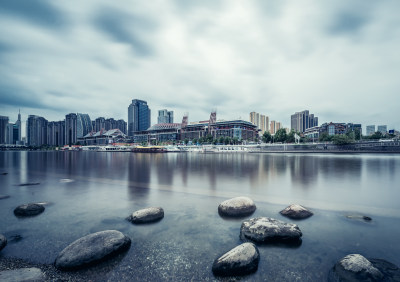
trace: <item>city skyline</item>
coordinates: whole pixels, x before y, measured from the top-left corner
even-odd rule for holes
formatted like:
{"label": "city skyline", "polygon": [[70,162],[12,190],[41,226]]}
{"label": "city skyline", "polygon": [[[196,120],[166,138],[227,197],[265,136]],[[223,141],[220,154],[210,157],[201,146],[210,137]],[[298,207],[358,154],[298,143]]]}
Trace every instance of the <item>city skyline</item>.
{"label": "city skyline", "polygon": [[249,112],[267,113],[285,127],[290,127],[290,114],[303,109],[310,109],[323,121],[363,123],[363,127],[370,124],[387,124],[389,128],[400,128],[400,119],[397,114],[397,107],[400,103],[398,73],[400,59],[397,51],[400,39],[396,35],[400,28],[397,12],[400,3],[393,1],[382,2],[364,1],[347,2],[343,1],[296,3],[273,3],[226,1],[186,3],[175,1],[153,5],[140,2],[132,6],[120,1],[110,3],[89,1],[72,3],[37,1],[33,3],[28,1],[17,3],[7,0],[0,6],[0,114],[15,121],[17,109],[21,108],[24,129],[28,115],[38,115],[54,121],[62,120],[67,113],[86,113],[93,117],[109,116],[127,121],[126,102],[134,98],[146,100],[153,110],[151,120],[157,120],[157,109],[172,109],[178,120],[188,111],[190,121],[203,120],[214,107],[221,119],[247,119]]}

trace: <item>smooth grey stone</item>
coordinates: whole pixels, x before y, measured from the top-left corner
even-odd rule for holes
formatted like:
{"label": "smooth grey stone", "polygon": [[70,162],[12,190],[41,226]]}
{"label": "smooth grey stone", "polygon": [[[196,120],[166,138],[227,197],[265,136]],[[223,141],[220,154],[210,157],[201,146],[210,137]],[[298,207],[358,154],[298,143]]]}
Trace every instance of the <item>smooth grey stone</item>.
{"label": "smooth grey stone", "polygon": [[22,216],[20,217],[27,216],[32,216],[37,215],[41,213],[45,210],[45,207],[43,205],[36,203],[31,203],[27,204],[21,205],[14,209],[14,214],[17,216]]}
{"label": "smooth grey stone", "polygon": [[231,276],[244,275],[255,272],[257,270],[260,257],[258,249],[253,243],[243,243],[223,255],[214,261],[212,268],[213,274],[220,276]]}
{"label": "smooth grey stone", "polygon": [[7,240],[5,236],[1,234],[0,235],[0,252],[7,244]]}
{"label": "smooth grey stone", "polygon": [[372,218],[368,216],[357,214],[348,214],[347,213],[346,218],[360,221],[364,221],[368,222],[372,221]]}
{"label": "smooth grey stone", "polygon": [[253,200],[247,197],[236,197],[227,200],[223,202],[218,206],[218,213],[224,216],[230,216],[235,217],[246,216],[251,214],[256,210],[256,206],[253,201]]}
{"label": "smooth grey stone", "polygon": [[20,282],[37,281],[41,281],[45,280],[45,276],[41,269],[37,268],[22,268],[18,269],[1,271],[0,274],[0,281],[7,282],[16,282],[16,281]]}
{"label": "smooth grey stone", "polygon": [[9,198],[11,196],[7,195],[0,195],[0,200],[3,199]]}
{"label": "smooth grey stone", "polygon": [[17,186],[29,186],[38,185],[41,183],[22,183]]}
{"label": "smooth grey stone", "polygon": [[282,221],[271,218],[265,217],[259,217],[243,221],[241,226],[240,235],[243,240],[248,239],[260,243],[277,242],[298,241],[302,235],[301,231],[297,225],[290,223],[286,223]]}
{"label": "smooth grey stone", "polygon": [[133,223],[147,223],[156,221],[162,219],[164,216],[164,210],[160,207],[151,207],[143,209],[134,212],[126,219],[129,221]]}
{"label": "smooth grey stone", "polygon": [[55,265],[57,268],[66,270],[73,269],[77,269],[97,263],[117,254],[129,248],[131,244],[131,239],[122,233],[116,230],[107,230],[90,234],[75,241],[61,251],[55,261]]}
{"label": "smooth grey stone", "polygon": [[329,275],[329,281],[381,281],[384,277],[381,271],[374,266],[370,261],[363,256],[359,254],[351,254],[346,256],[336,263]]}
{"label": "smooth grey stone", "polygon": [[297,204],[293,204],[280,211],[280,215],[281,214],[292,219],[304,219],[309,217],[313,215],[313,213],[309,210],[302,206]]}

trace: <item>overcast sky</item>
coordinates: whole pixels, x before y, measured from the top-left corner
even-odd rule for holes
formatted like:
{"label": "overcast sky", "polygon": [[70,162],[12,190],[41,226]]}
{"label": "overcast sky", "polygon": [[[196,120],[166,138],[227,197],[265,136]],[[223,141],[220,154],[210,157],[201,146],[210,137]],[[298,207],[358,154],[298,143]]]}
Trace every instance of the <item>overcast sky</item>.
{"label": "overcast sky", "polygon": [[61,120],[70,112],[88,113],[93,120],[100,116],[127,120],[127,108],[133,98],[146,100],[152,111],[152,124],[156,123],[158,109],[174,110],[175,122],[180,122],[184,113],[189,111],[189,121],[207,120],[212,109],[217,109],[217,119],[248,119],[251,111],[260,112],[290,128],[290,115],[297,111],[307,110],[319,117],[319,122],[350,122],[366,124],[387,124],[389,128],[400,129],[400,1],[337,0],[327,1],[231,1],[184,1],[72,1],[0,0],[0,115],[10,116],[10,123],[15,121],[20,107],[23,121],[31,114],[40,115],[51,121]]}

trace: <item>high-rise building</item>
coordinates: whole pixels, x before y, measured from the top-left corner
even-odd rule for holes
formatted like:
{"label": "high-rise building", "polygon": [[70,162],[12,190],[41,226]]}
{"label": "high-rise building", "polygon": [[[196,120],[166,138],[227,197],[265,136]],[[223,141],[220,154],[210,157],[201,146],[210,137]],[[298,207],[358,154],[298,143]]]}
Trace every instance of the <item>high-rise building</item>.
{"label": "high-rise building", "polygon": [[135,132],[147,130],[150,126],[151,122],[151,111],[148,106],[146,101],[135,99],[134,99],[128,108],[128,136],[133,137]]}
{"label": "high-rise building", "polygon": [[116,121],[117,125],[116,129],[117,128],[122,132],[125,134],[127,133],[127,123],[122,119]]}
{"label": "high-rise building", "polygon": [[315,117],[314,114],[309,114],[309,110],[305,110],[301,112],[296,112],[295,114],[291,115],[291,129],[297,132],[303,133],[306,129],[313,127],[318,126],[318,117]]}
{"label": "high-rise building", "polygon": [[255,112],[251,112],[250,115],[250,122],[257,126],[257,128],[261,130],[259,134],[263,134],[265,131],[269,131],[269,117],[265,115],[260,114]]}
{"label": "high-rise building", "polygon": [[65,140],[65,121],[60,121],[54,122],[54,121],[48,123],[47,132],[47,144],[51,146],[55,146],[59,147],[64,145],[66,144]]}
{"label": "high-rise building", "polygon": [[84,136],[93,131],[92,124],[91,120],[88,114],[85,114],[77,113],[77,138],[80,138]]}
{"label": "high-rise building", "polygon": [[375,133],[375,125],[367,125],[366,128],[366,132],[367,136],[369,136]]}
{"label": "high-rise building", "polygon": [[65,134],[66,140],[64,141],[67,143],[65,144],[70,146],[75,144],[77,141],[77,116],[75,113],[71,113],[67,115],[66,114],[65,123]]}
{"label": "high-rise building", "polygon": [[163,109],[158,111],[158,124],[165,123],[173,123],[174,117],[173,111],[168,111],[167,109]]}
{"label": "high-rise building", "polygon": [[18,120],[14,123],[16,124],[10,123],[7,124],[6,133],[6,144],[20,144],[21,142],[21,118],[20,111],[18,115]]}
{"label": "high-rise building", "polygon": [[281,127],[281,123],[273,120],[273,121],[270,122],[270,132],[273,136]]}
{"label": "high-rise building", "polygon": [[7,134],[7,127],[9,122],[9,118],[6,116],[0,116],[0,144],[6,144]]}
{"label": "high-rise building", "polygon": [[95,122],[95,126],[94,130],[97,132],[103,130],[105,130],[105,118],[103,117],[100,117],[96,118]]}
{"label": "high-rise building", "polygon": [[107,130],[116,129],[117,127],[117,121],[113,118],[107,118],[109,119],[105,119],[105,130]]}
{"label": "high-rise building", "polygon": [[26,125],[27,145],[30,146],[41,146],[47,144],[47,131],[48,121],[44,118],[39,116],[33,115],[29,115],[27,121]]}
{"label": "high-rise building", "polygon": [[377,127],[377,131],[382,133],[382,135],[388,134],[387,133],[387,125],[378,125]]}

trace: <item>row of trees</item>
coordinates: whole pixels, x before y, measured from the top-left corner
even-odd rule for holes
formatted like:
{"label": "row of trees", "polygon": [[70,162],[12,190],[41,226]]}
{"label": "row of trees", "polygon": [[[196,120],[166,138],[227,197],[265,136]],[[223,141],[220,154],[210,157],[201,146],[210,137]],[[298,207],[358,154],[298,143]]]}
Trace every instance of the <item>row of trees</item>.
{"label": "row of trees", "polygon": [[[296,132],[293,130],[288,133],[287,133],[285,129],[282,128],[277,131],[273,137],[267,130],[262,136],[262,141],[265,143],[272,143],[270,142],[279,143],[294,143],[295,141],[295,136]],[[300,135],[299,133],[296,134]]]}
{"label": "row of trees", "polygon": [[[204,137],[200,137],[199,139],[195,138],[192,140],[192,144],[211,144],[218,145],[216,144],[235,145],[240,144],[243,142],[236,137],[230,138],[232,137],[223,137],[215,138],[215,140],[211,134],[208,135]],[[184,143],[187,144],[189,143],[189,139],[185,138],[187,139],[184,139]]]}

